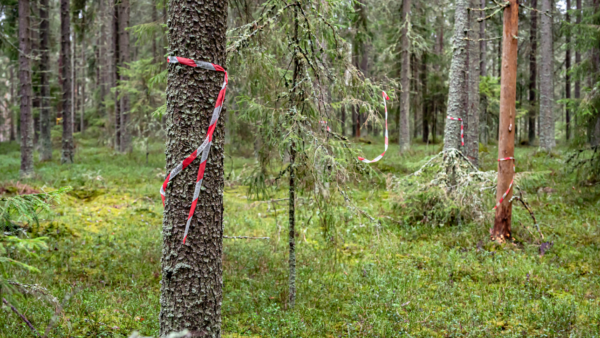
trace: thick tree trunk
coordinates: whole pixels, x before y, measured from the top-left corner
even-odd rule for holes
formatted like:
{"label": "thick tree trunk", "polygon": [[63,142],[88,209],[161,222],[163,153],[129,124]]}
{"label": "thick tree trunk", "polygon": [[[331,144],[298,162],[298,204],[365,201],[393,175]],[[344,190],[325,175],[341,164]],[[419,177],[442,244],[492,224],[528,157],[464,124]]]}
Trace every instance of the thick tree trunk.
{"label": "thick tree trunk", "polygon": [[[536,137],[536,115],[537,110],[536,93],[537,69],[537,22],[538,14],[536,10],[531,10],[530,13],[530,63],[529,67],[530,72],[529,89],[529,110],[528,114],[529,128],[528,137],[530,145],[533,145]],[[537,0],[531,0],[531,6],[533,9],[537,9]]]}
{"label": "thick tree trunk", "polygon": [[49,0],[41,0],[40,9],[40,69],[41,98],[40,121],[40,161],[47,161],[52,159],[52,148],[51,135],[52,121],[50,109],[50,98],[49,75],[50,68],[49,59],[49,40],[50,30],[48,6],[49,8]]}
{"label": "thick tree trunk", "polygon": [[[127,68],[127,63],[129,63],[129,33],[127,29],[129,25],[129,13],[130,9],[129,0],[121,0],[118,7],[119,12],[118,17],[119,59],[119,67],[123,68]],[[129,97],[127,93],[120,93],[121,97],[119,101],[120,107],[119,112],[120,110],[120,151],[124,153],[131,151],[131,136],[129,122]],[[121,72],[118,72],[120,81],[123,82],[128,80],[127,76]]]}
{"label": "thick tree trunk", "polygon": [[[567,27],[567,30],[565,38],[566,42],[565,60],[565,98],[569,101],[571,97],[571,81],[570,77],[571,59],[571,36],[570,31],[571,27]],[[567,103],[565,108],[565,116],[566,138],[567,142],[570,138],[570,129],[571,120],[569,104]],[[571,24],[570,23],[570,16],[569,12],[571,9],[571,4],[570,0],[566,0],[566,11],[565,20],[567,25]]]}
{"label": "thick tree trunk", "polygon": [[411,20],[410,15],[411,0],[403,0],[402,15],[401,22],[402,26],[401,47],[401,73],[400,80],[401,84],[400,105],[400,128],[399,139],[400,151],[404,151],[410,149],[410,129],[409,131],[410,120],[410,43],[408,35],[408,31]]}
{"label": "thick tree trunk", "polygon": [[19,29],[19,48],[21,52],[19,54],[19,80],[20,88],[19,92],[20,100],[20,119],[21,141],[21,160],[20,173],[21,177],[27,178],[32,176],[34,171],[33,162],[33,125],[32,102],[32,80],[31,75],[32,71],[29,56],[31,53],[31,42],[29,36],[30,21],[29,12],[30,8],[29,0],[19,0],[18,7],[19,19],[18,23]]}
{"label": "thick tree trunk", "polygon": [[70,16],[70,4],[69,0],[61,0],[60,4],[61,12],[61,51],[62,67],[61,71],[62,77],[62,124],[63,128],[62,137],[62,142],[61,163],[72,163],[74,159],[73,126],[72,119],[71,83],[72,79],[71,66]]}
{"label": "thick tree trunk", "polygon": [[[518,0],[510,0],[510,6],[504,9],[503,47],[502,62],[499,129],[498,158],[514,157],[514,146],[516,118],[516,92],[517,70],[518,34]],[[512,196],[512,188],[496,209],[495,220],[490,239],[502,242],[512,238],[511,231],[512,205],[508,202]],[[496,196],[496,201],[500,201],[504,193],[508,190],[515,173],[513,168],[514,160],[503,160],[498,162],[498,182]]]}
{"label": "thick tree trunk", "polygon": [[541,15],[541,63],[540,86],[540,103],[541,129],[540,146],[548,151],[555,147],[556,143],[555,138],[555,127],[553,110],[554,98],[553,72],[552,21],[552,13],[551,0],[542,0],[542,9],[543,15]]}
{"label": "thick tree trunk", "polygon": [[[465,153],[473,165],[478,166],[479,144],[479,121],[480,99],[479,87],[480,67],[480,58],[479,31],[477,28],[477,20],[479,12],[471,10],[469,12],[470,16],[469,21],[470,27],[469,31],[468,52],[469,65],[468,66],[468,101],[466,125],[466,134]],[[470,3],[471,8],[479,8],[479,0],[471,0]]]}
{"label": "thick tree trunk", "polygon": [[[447,115],[456,118],[465,118],[464,112],[467,101],[466,64],[467,56],[468,21],[467,4],[467,0],[457,0],[455,12],[455,28],[452,47],[453,53],[450,67]],[[444,150],[459,149],[461,145],[460,121],[446,119],[444,134]]]}
{"label": "thick tree trunk", "polygon": [[[217,124],[212,142],[213,146],[207,160],[207,166],[197,206],[191,222],[186,244],[181,244],[196,182],[199,158],[172,181],[167,190],[163,226],[163,242],[160,329],[160,336],[163,337],[169,333],[186,329],[201,337],[221,337],[223,203],[223,186],[224,122],[222,117]],[[176,166],[203,142],[223,80],[223,73],[179,65],[169,64],[167,97],[166,165],[169,170]],[[203,0],[171,0],[168,24],[170,54],[213,63],[225,67],[226,55],[227,1],[212,2],[208,7]],[[220,114],[225,116],[225,109]],[[198,37],[190,40],[190,36]]]}

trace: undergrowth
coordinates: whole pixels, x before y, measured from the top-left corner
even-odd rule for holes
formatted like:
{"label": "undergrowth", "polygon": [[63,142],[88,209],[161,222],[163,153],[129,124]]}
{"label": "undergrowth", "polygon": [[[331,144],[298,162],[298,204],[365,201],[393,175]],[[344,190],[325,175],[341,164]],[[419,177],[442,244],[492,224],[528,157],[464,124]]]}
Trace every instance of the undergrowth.
{"label": "undergrowth", "polygon": [[[251,198],[243,182],[255,159],[228,155],[237,153],[226,148],[225,235],[271,237],[267,240],[224,240],[223,329],[226,337],[495,337],[597,337],[600,329],[600,242],[599,230],[600,190],[597,185],[579,184],[575,174],[565,170],[565,152],[548,155],[527,147],[516,148],[518,183],[535,212],[545,239],[537,236],[528,212],[515,204],[513,214],[513,231],[518,242],[499,245],[488,241],[494,196],[483,200],[483,217],[470,217],[465,206],[469,196],[445,205],[438,202],[444,192],[435,188],[419,189],[399,203],[397,190],[387,190],[387,182],[416,171],[439,152],[439,146],[416,145],[409,153],[399,154],[397,146],[391,145],[383,160],[373,165],[376,174],[352,183],[344,193],[330,190],[331,203],[322,204],[306,195],[297,199],[297,265],[298,295],[295,310],[287,310],[287,208],[285,179],[264,201]],[[16,269],[10,272],[23,283],[42,285],[65,306],[63,313],[49,336],[57,337],[127,337],[134,330],[145,336],[158,336],[162,209],[158,190],[165,173],[163,147],[151,143],[148,164],[143,150],[122,156],[82,138],[74,165],[60,166],[56,160],[36,165],[36,177],[26,182],[18,181],[19,155],[16,144],[0,144],[1,186],[29,185],[32,189],[74,187],[58,206],[26,231],[32,236],[47,236],[47,247],[33,256],[18,257],[25,263],[38,268],[40,273],[29,273]],[[19,309],[36,327],[45,328],[55,312],[51,305],[31,295],[19,302]],[[0,317],[0,337],[34,337],[30,329],[7,308]],[[497,167],[495,147],[480,153],[481,171],[493,171]],[[366,157],[381,152],[381,139],[361,147]]]}

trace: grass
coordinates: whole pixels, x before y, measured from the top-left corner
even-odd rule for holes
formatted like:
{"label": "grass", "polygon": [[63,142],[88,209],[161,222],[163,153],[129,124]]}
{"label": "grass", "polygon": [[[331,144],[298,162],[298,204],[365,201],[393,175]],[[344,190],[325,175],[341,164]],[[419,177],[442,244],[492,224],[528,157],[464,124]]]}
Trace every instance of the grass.
{"label": "grass", "polygon": [[[404,222],[402,208],[398,208],[384,184],[387,175],[403,176],[415,170],[440,149],[440,145],[419,145],[403,156],[393,144],[382,161],[375,165],[380,174],[372,181],[359,182],[349,191],[357,206],[383,221],[379,229],[367,218],[340,204],[327,212],[306,198],[298,203],[298,295],[295,309],[287,310],[287,211],[285,202],[263,203],[249,199],[238,177],[251,159],[231,155],[226,160],[225,235],[270,236],[270,240],[224,240],[224,262],[223,328],[225,337],[524,337],[600,337],[600,236],[599,232],[600,188],[579,183],[564,168],[562,148],[553,157],[537,152],[533,147],[516,148],[517,170],[539,173],[519,182],[538,217],[546,241],[554,244],[543,256],[539,252],[541,241],[526,229],[532,223],[526,211],[515,205],[513,231],[519,243],[498,245],[489,241],[490,216],[476,223],[436,226]],[[35,164],[36,177],[23,183],[42,189],[52,189],[68,185],[74,189],[42,224],[31,229],[33,235],[49,236],[49,250],[24,261],[41,269],[39,274],[11,271],[19,282],[43,285],[61,300],[72,294],[63,314],[51,333],[51,337],[127,337],[134,329],[147,336],[158,336],[162,210],[158,189],[165,174],[163,147],[153,145],[147,164],[142,151],[123,156],[84,139],[79,142],[75,165],[62,166],[56,161]],[[0,144],[1,185],[10,185],[18,181],[19,155],[17,144]],[[53,313],[51,306],[31,297],[21,299],[16,306],[43,332]],[[31,331],[8,309],[0,317],[0,337],[33,337]],[[495,149],[481,153],[484,170],[495,170]],[[376,156],[384,148],[380,139],[372,145],[361,145],[367,158]],[[285,198],[285,185],[273,194]]]}

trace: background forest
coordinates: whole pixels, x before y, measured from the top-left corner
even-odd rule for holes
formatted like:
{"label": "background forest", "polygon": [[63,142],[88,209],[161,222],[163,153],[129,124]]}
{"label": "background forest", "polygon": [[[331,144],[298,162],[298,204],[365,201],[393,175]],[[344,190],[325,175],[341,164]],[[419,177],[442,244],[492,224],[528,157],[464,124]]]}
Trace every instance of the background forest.
{"label": "background forest", "polygon": [[[501,118],[505,112],[503,54],[506,16],[513,1],[479,0],[326,0],[232,0],[228,2],[197,0],[0,0],[0,314],[0,337],[160,337],[185,329],[168,337],[495,337],[599,337],[600,325],[600,153],[600,0],[525,0],[518,3],[518,33],[511,38],[516,44],[515,98],[509,128]],[[217,242],[210,260],[197,252],[185,251],[203,274],[217,281],[172,291],[170,259],[190,248],[205,248]],[[191,167],[175,180],[172,170],[207,137],[214,143]],[[182,61],[166,62],[171,55],[223,65],[223,72],[190,71]],[[169,227],[187,219],[194,190],[201,191],[187,244],[180,245],[184,227]],[[189,297],[201,299],[195,313],[177,313]],[[222,98],[224,75],[227,92],[219,120],[209,120]],[[510,210],[507,227],[498,227],[501,210]],[[211,304],[204,287],[215,293],[218,305]],[[166,204],[157,193],[165,178]],[[205,183],[195,168],[206,163]],[[173,323],[172,316],[187,324]]]}

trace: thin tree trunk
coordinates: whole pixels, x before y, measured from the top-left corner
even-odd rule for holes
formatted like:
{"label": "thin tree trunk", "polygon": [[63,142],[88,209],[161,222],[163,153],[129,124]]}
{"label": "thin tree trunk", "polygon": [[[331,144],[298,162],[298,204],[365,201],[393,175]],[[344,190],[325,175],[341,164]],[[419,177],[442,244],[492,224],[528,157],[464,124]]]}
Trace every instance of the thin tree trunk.
{"label": "thin tree trunk", "polygon": [[31,42],[29,36],[30,21],[29,12],[30,8],[29,0],[19,0],[18,5],[19,21],[18,19],[19,39],[19,82],[20,88],[19,92],[20,100],[20,119],[21,141],[21,160],[20,173],[21,177],[26,178],[31,177],[34,171],[33,162],[33,131],[32,100],[32,80],[31,75],[32,71],[29,57],[31,53]]}
{"label": "thin tree trunk", "polygon": [[86,98],[86,90],[87,66],[86,53],[85,30],[85,24],[86,26],[85,18],[85,14],[82,13],[82,18],[81,39],[82,43],[81,54],[82,65],[81,72],[81,86],[80,123],[80,131],[83,135],[84,131],[85,104]]}
{"label": "thin tree trunk", "polygon": [[49,0],[41,0],[40,7],[40,67],[41,100],[40,121],[40,161],[48,161],[52,159],[52,148],[51,135],[52,121],[50,109],[50,100],[49,73],[50,69],[49,58],[49,37],[50,33],[49,16]]}
{"label": "thin tree trunk", "polygon": [[69,0],[60,0],[61,14],[61,51],[62,67],[61,71],[62,77],[62,123],[63,127],[62,138],[62,142],[61,163],[72,163],[74,159],[73,127],[72,118],[71,84],[72,80],[71,66],[70,15],[70,4]]}
{"label": "thin tree trunk", "polygon": [[[471,10],[469,23],[470,25],[468,47],[469,45],[468,86],[468,93],[467,122],[468,126],[466,130],[466,154],[473,165],[478,166],[479,144],[479,121],[480,99],[479,87],[480,67],[480,46],[478,42],[480,38],[477,26],[477,17],[479,13]],[[471,0],[471,8],[479,8],[479,0]]]}
{"label": "thin tree trunk", "polygon": [[71,69],[72,73],[71,90],[71,99],[72,105],[71,116],[71,120],[73,131],[74,132],[76,131],[75,116],[78,109],[78,102],[79,96],[78,89],[77,66],[78,68],[77,55],[77,35],[75,29],[75,24],[72,27],[71,36],[72,46],[71,55]]}
{"label": "thin tree trunk", "polygon": [[535,9],[530,11],[530,54],[530,63],[529,67],[530,72],[529,89],[529,110],[528,114],[529,128],[528,137],[530,146],[534,144],[536,135],[536,115],[537,110],[536,93],[537,69],[537,22],[538,14],[536,10],[537,8],[537,0],[531,0],[531,8]]}
{"label": "thin tree trunk", "polygon": [[[119,12],[118,17],[119,55],[119,66],[124,69],[127,68],[127,63],[129,63],[129,33],[127,29],[129,25],[129,0],[121,0],[118,9]],[[131,151],[131,135],[129,125],[129,96],[127,93],[123,92],[119,101],[120,105],[120,151],[124,153]],[[127,76],[123,72],[119,71],[119,78],[121,83],[128,80]]]}
{"label": "thin tree trunk", "polygon": [[410,122],[410,58],[410,43],[408,33],[410,22],[410,14],[411,0],[403,0],[402,14],[401,21],[402,26],[401,47],[401,73],[400,80],[401,84],[400,105],[400,130],[399,139],[400,151],[407,151],[410,147],[410,132],[409,128]]}
{"label": "thin tree trunk", "polygon": [[422,91],[421,89],[422,97],[421,96],[422,104],[422,139],[423,143],[428,143],[430,117],[429,116],[429,107],[430,105],[428,100],[427,87],[427,69],[428,55],[425,51],[422,57],[420,77],[421,75],[421,83]]}
{"label": "thin tree trunk", "polygon": [[14,67],[10,65],[10,72],[9,70],[10,78],[10,99],[9,103],[10,125],[10,133],[9,137],[10,141],[16,141],[17,132],[16,131],[16,121],[15,114],[13,110],[15,99],[14,89],[16,81],[15,82],[14,75]]}
{"label": "thin tree trunk", "polygon": [[100,87],[98,103],[98,108],[101,116],[107,118],[107,121],[111,121],[107,114],[105,102],[110,82],[110,61],[111,59],[109,49],[109,37],[111,18],[108,14],[110,11],[112,0],[99,0],[100,40],[98,48],[100,57],[98,60],[100,70],[98,75],[100,79],[99,83]]}
{"label": "thin tree trunk", "polygon": [[[516,118],[516,92],[517,70],[518,34],[518,15],[519,11],[518,0],[510,0],[510,6],[504,9],[503,45],[500,104],[499,134],[498,149],[498,158],[514,157],[514,146]],[[494,225],[491,235],[491,239],[501,242],[512,238],[511,229],[512,205],[509,201],[512,195],[512,188],[503,201],[496,209]],[[508,189],[515,174],[513,168],[514,160],[503,160],[498,162],[498,179],[496,197],[496,201],[500,201]]]}
{"label": "thin tree trunk", "polygon": [[552,13],[551,0],[542,0],[542,12],[545,14],[541,16],[541,55],[540,96],[541,134],[540,144],[544,149],[548,151],[555,147],[556,143],[555,138],[555,127],[553,111],[554,98],[553,93],[554,88],[553,81],[553,68],[552,27]]}
{"label": "thin tree trunk", "polygon": [[[468,25],[467,0],[457,0],[455,12],[455,28],[452,48],[453,52],[450,68],[448,100],[447,109],[447,115],[454,118],[465,118],[464,112],[467,101],[467,93],[466,72]],[[447,119],[444,131],[444,151],[452,149],[459,149],[461,144],[460,129],[460,121]]]}
{"label": "thin tree trunk", "polygon": [[571,9],[571,4],[570,0],[566,0],[566,14],[565,19],[567,26],[568,24],[565,40],[566,38],[566,46],[567,48],[565,54],[565,97],[567,101],[565,112],[565,116],[566,138],[567,142],[570,138],[570,129],[571,118],[570,114],[569,101],[571,97],[571,81],[570,77],[571,59],[571,36],[570,31],[571,27],[569,26],[570,22],[570,16],[569,12]]}
{"label": "thin tree trunk", "polygon": [[345,105],[341,107],[341,135],[344,136],[345,136],[346,120],[346,107]]}
{"label": "thin tree trunk", "polygon": [[[158,62],[159,60],[157,46],[156,35],[156,31],[152,31],[152,53],[154,62]],[[152,11],[152,20],[153,24],[158,24],[158,17],[156,5],[158,4],[153,2],[151,3]]]}
{"label": "thin tree trunk", "polygon": [[[577,14],[576,19],[577,26],[578,28],[581,24],[582,16],[582,1],[580,0],[576,0]],[[581,84],[580,77],[581,76],[577,76],[574,87],[574,97],[576,100],[580,99]],[[576,49],[575,56],[575,65],[578,66],[581,64],[581,54],[578,49]],[[577,42],[577,37],[576,40]]]}
{"label": "thin tree trunk", "polygon": [[[481,11],[480,14],[480,72],[481,77],[487,76],[487,54],[486,25],[486,21],[485,19],[486,15],[485,11]],[[487,144],[487,139],[486,135],[487,127],[487,97],[481,95],[481,103],[482,117],[480,123],[480,140],[485,144]],[[486,4],[486,0],[481,0],[481,8],[485,8]]]}
{"label": "thin tree trunk", "polygon": [[[198,161],[182,172],[171,182],[167,190],[163,224],[163,241],[160,326],[160,337],[186,329],[200,337],[221,337],[223,203],[223,187],[224,125],[222,117],[217,124],[212,142],[214,146],[207,159],[207,165],[197,206],[190,225],[190,230],[185,245],[181,243],[195,187],[191,182],[196,182]],[[223,73],[196,68],[169,65],[168,85],[166,94],[167,100],[166,163],[168,169],[174,168],[201,144],[213,114],[213,108],[223,82]],[[169,49],[172,55],[210,62],[226,67],[227,1],[217,1],[208,6],[201,0],[171,0],[168,23],[169,37]],[[190,39],[190,35],[209,38]],[[226,115],[223,108],[221,115]]]}
{"label": "thin tree trunk", "polygon": [[120,151],[121,147],[121,119],[119,97],[119,90],[116,88],[118,83],[117,82],[119,78],[119,66],[120,50],[119,27],[119,19],[118,0],[114,0],[112,10],[112,38],[113,42],[112,49],[113,55],[112,53],[111,87],[115,88],[114,101],[114,110],[115,132],[115,150]]}

